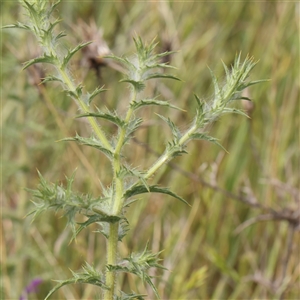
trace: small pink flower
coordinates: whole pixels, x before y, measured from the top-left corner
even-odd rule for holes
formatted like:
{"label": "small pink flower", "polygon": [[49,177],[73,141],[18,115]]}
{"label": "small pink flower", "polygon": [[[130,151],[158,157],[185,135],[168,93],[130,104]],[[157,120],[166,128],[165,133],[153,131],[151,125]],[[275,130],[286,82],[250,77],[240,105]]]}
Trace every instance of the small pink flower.
{"label": "small pink flower", "polygon": [[26,300],[27,298],[28,294],[37,292],[38,288],[38,286],[44,281],[40,278],[35,278],[26,286],[22,294],[19,299],[20,300]]}

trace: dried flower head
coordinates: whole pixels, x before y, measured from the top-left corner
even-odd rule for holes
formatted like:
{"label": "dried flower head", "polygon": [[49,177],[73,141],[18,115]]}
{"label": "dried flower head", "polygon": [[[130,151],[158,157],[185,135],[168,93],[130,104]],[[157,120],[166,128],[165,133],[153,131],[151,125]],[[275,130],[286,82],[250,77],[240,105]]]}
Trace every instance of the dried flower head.
{"label": "dried flower head", "polygon": [[90,20],[90,23],[88,24],[81,19],[79,19],[76,25],[73,25],[73,29],[77,34],[79,40],[86,42],[91,41],[93,42],[82,49],[83,54],[83,58],[81,63],[84,65],[88,65],[90,69],[94,69],[96,72],[98,77],[100,77],[100,71],[101,67],[107,66],[107,62],[104,57],[110,54],[111,52],[106,42],[103,37],[103,32],[102,28],[98,28],[94,20]]}

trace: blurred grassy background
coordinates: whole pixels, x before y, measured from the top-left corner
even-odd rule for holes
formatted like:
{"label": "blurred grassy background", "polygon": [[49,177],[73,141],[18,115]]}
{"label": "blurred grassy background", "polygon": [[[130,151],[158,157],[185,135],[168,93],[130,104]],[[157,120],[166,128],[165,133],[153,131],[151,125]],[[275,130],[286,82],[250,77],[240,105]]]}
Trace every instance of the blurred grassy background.
{"label": "blurred grassy background", "polygon": [[[131,228],[121,247],[121,255],[143,250],[148,241],[153,251],[165,250],[161,253],[162,262],[170,271],[151,274],[161,276],[154,280],[163,299],[300,299],[299,226],[299,121],[299,3],[278,1],[254,2],[248,1],[226,2],[150,2],[128,1],[109,2],[101,1],[62,1],[58,8],[62,21],[61,26],[68,34],[66,41],[73,45],[82,38],[74,26],[80,26],[79,18],[88,23],[93,19],[103,30],[103,37],[114,55],[131,54],[134,48],[132,37],[136,34],[149,41],[156,37],[159,42],[158,51],[173,50],[178,52],[170,57],[171,63],[179,69],[175,72],[184,82],[152,82],[147,89],[148,95],[158,94],[185,109],[187,113],[155,108],[142,110],[146,125],[136,133],[136,139],[150,146],[150,149],[138,143],[126,148],[132,164],[144,168],[156,159],[153,151],[161,151],[166,140],[161,122],[154,112],[167,115],[183,129],[191,121],[194,108],[193,92],[208,100],[212,93],[211,79],[207,66],[214,70],[222,82],[223,73],[221,60],[230,65],[238,51],[245,57],[248,53],[260,61],[252,73],[252,79],[270,79],[272,81],[254,86],[247,91],[255,106],[244,107],[252,117],[248,120],[240,116],[226,116],[214,124],[210,134],[220,139],[228,154],[215,145],[204,142],[194,142],[188,146],[189,155],[175,159],[174,164],[159,172],[153,180],[171,188],[191,203],[191,208],[170,198],[154,195],[133,205],[128,212]],[[58,139],[78,133],[89,136],[89,128],[83,120],[73,120],[78,108],[54,84],[36,87],[34,72],[44,73],[46,67],[31,69],[31,73],[21,71],[21,63],[38,54],[38,45],[28,33],[20,30],[4,30],[2,34],[1,52],[2,76],[2,188],[1,196],[2,216],[1,273],[2,299],[18,299],[23,288],[34,278],[39,277],[45,279],[38,294],[29,299],[42,299],[54,284],[51,280],[70,277],[69,268],[76,271],[86,261],[100,267],[105,263],[105,240],[88,229],[79,235],[76,243],[69,244],[71,233],[65,228],[66,220],[53,213],[44,214],[33,223],[25,216],[31,209],[30,196],[23,188],[35,188],[38,181],[36,168],[50,181],[64,181],[65,175],[70,176],[76,167],[76,190],[97,195],[100,191],[98,177],[106,184],[110,182],[110,170],[105,158],[92,149],[87,149],[71,143],[55,143]],[[89,87],[105,84],[108,91],[94,103],[99,107],[119,108],[120,113],[128,102],[126,85],[117,84],[121,74],[109,67],[101,68],[100,78],[78,54],[74,63],[74,74]],[[76,285],[64,287],[56,295],[56,299],[95,299],[100,295],[93,287]],[[6,25],[24,18],[22,10],[16,1],[1,2],[2,24]],[[148,299],[154,299],[153,292],[132,276],[124,276],[118,283],[125,290],[149,294]]]}

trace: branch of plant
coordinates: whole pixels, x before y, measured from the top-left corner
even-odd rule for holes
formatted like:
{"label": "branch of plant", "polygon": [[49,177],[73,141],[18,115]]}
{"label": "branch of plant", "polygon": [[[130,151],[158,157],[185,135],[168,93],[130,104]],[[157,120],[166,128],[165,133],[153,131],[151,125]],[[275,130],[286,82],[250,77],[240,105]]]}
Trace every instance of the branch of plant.
{"label": "branch of plant", "polygon": [[[123,203],[124,183],[119,174],[121,166],[121,150],[124,143],[125,136],[126,132],[126,127],[131,118],[133,111],[130,105],[125,118],[125,126],[121,128],[119,133],[118,140],[114,152],[113,162],[112,162],[114,177],[113,175],[113,179],[115,190],[112,206],[112,215],[119,215],[123,207]],[[118,245],[118,235],[119,221],[113,224],[109,224],[110,230],[110,234],[108,238],[107,247],[107,265],[117,265]],[[110,289],[104,291],[104,299],[113,299],[116,279],[116,272],[107,270],[106,280],[106,284]],[[135,91],[132,102],[136,100],[136,92]]]}
{"label": "branch of plant", "polygon": [[[34,26],[27,28],[32,30],[36,37],[39,43],[43,50],[43,54],[52,58],[51,62],[54,66],[61,78],[61,81],[67,90],[76,95],[75,98],[73,95],[73,98],[79,107],[85,114],[90,112],[89,108],[83,99],[76,92],[76,87],[73,82],[75,82],[67,68],[65,60],[61,60],[61,56],[59,51],[60,47],[58,40],[58,36],[54,37],[52,32],[54,27],[60,20],[56,20],[53,24],[50,19],[51,15],[45,9],[46,2],[38,0],[36,3],[31,4],[23,0],[23,5],[27,10]],[[106,136],[97,122],[95,118],[88,118],[90,124],[94,131],[96,135],[102,143],[108,150],[112,151],[112,147],[106,137]],[[59,1],[53,5],[51,9],[54,9],[59,2]]]}
{"label": "branch of plant", "polygon": [[[177,171],[184,176],[209,188],[221,193],[227,197],[236,200],[245,204],[251,207],[259,209],[266,213],[265,215],[261,215],[257,217],[247,221],[236,228],[235,233],[238,234],[247,227],[253,224],[258,221],[263,221],[274,220],[285,221],[296,228],[300,228],[299,215],[296,210],[290,210],[282,209],[281,211],[275,210],[271,207],[261,204],[254,196],[250,197],[246,197],[233,193],[222,188],[217,185],[209,183],[197,175],[193,173],[187,171],[183,169],[178,165],[170,161],[166,163],[173,169]],[[153,155],[159,156],[159,153],[151,148],[150,146],[140,141],[136,138],[133,138],[133,141],[139,145],[144,148],[149,152],[155,154]]]}
{"label": "branch of plant", "polygon": [[[242,99],[240,93],[244,88],[258,82],[246,82],[248,74],[255,64],[252,60],[247,57],[242,65],[240,62],[240,55],[236,57],[231,73],[225,65],[226,84],[220,87],[216,78],[212,73],[215,92],[215,96],[210,103],[203,102],[196,96],[197,105],[196,114],[194,121],[188,130],[183,134],[170,119],[160,116],[168,124],[172,131],[173,139],[166,147],[164,152],[145,173],[129,169],[123,163],[122,149],[124,144],[138,127],[141,122],[142,118],[134,118],[134,111],[143,106],[152,105],[167,106],[177,109],[174,105],[155,99],[139,99],[136,95],[145,88],[145,82],[150,79],[159,78],[179,79],[172,75],[158,72],[157,69],[174,68],[170,65],[161,62],[161,58],[170,55],[171,51],[158,54],[153,53],[156,44],[154,40],[149,44],[145,44],[140,37],[134,39],[137,52],[133,59],[114,56],[109,57],[124,65],[126,72],[123,82],[127,82],[131,86],[133,93],[125,119],[119,118],[116,114],[99,112],[99,114],[90,112],[90,104],[92,99],[103,90],[98,88],[91,94],[82,92],[83,86],[76,84],[68,68],[69,62],[73,55],[89,43],[81,44],[73,49],[67,51],[67,55],[61,55],[58,41],[64,34],[55,35],[52,30],[59,21],[51,23],[50,16],[59,1],[51,6],[50,11],[46,10],[47,2],[40,0],[29,2],[23,0],[23,4],[31,18],[32,25],[28,26],[20,23],[14,26],[33,31],[44,51],[44,55],[26,63],[24,69],[35,63],[49,63],[55,66],[58,77],[52,76],[45,78],[44,82],[55,80],[61,82],[63,87],[77,104],[84,114],[79,117],[87,117],[93,132],[97,138],[86,138],[76,135],[76,138],[68,138],[64,140],[75,141],[96,148],[105,154],[110,160],[113,171],[113,178],[111,186],[107,189],[103,187],[104,197],[93,198],[88,195],[80,195],[72,191],[72,184],[74,180],[74,175],[68,179],[67,189],[61,186],[50,184],[39,174],[41,184],[38,190],[33,191],[34,196],[40,200],[44,200],[43,204],[35,203],[37,208],[32,212],[35,216],[47,209],[55,208],[64,210],[75,236],[84,228],[93,223],[104,223],[102,233],[107,239],[107,254],[106,277],[103,282],[101,273],[86,263],[83,273],[73,273],[73,278],[61,282],[49,292],[47,299],[58,289],[63,285],[77,282],[94,284],[102,288],[105,300],[121,299],[116,294],[116,273],[121,272],[129,272],[138,276],[149,284],[159,299],[158,291],[147,272],[150,267],[165,268],[159,264],[158,254],[152,254],[147,248],[141,253],[132,255],[125,259],[125,265],[118,264],[118,242],[124,235],[118,231],[124,230],[122,221],[126,220],[123,216],[124,201],[133,196],[147,192],[157,192],[170,195],[186,203],[183,199],[168,189],[155,186],[148,187],[147,181],[158,170],[176,156],[186,153],[185,148],[188,142],[194,139],[204,139],[220,145],[215,138],[209,136],[201,130],[206,125],[225,113],[236,113],[246,115],[239,110],[226,107],[232,100]],[[109,142],[104,131],[97,122],[96,117],[103,118],[116,124],[119,128],[115,147]],[[88,219],[85,223],[79,223],[79,229],[75,230],[76,221],[75,217],[76,213],[84,214]],[[136,178],[134,183],[125,190],[125,176]],[[126,295],[127,299],[143,299],[134,295]],[[125,168],[125,175],[121,173]]]}
{"label": "branch of plant", "polygon": [[[42,84],[37,84],[39,85],[35,85],[35,86],[43,99],[44,99],[46,105],[49,110],[54,117],[58,126],[65,136],[69,136],[69,130],[68,130],[59,113],[49,97],[47,90]],[[94,181],[95,185],[99,185],[98,175],[90,163],[87,158],[83,153],[79,146],[75,143],[69,143],[70,146],[73,151],[78,158],[79,160],[86,169],[90,176]],[[28,69],[29,74],[32,70]]]}
{"label": "branch of plant", "polygon": [[[111,151],[113,150],[105,135],[97,122],[95,118],[88,118],[89,121],[95,133],[99,139],[106,148]],[[65,81],[65,83],[69,89],[70,91],[74,91],[75,87],[73,83],[72,84],[72,79],[68,73],[63,69],[59,67],[57,68],[62,77]],[[82,99],[78,97],[76,102],[77,102],[79,106],[84,113],[90,113],[89,107],[86,105]]]}

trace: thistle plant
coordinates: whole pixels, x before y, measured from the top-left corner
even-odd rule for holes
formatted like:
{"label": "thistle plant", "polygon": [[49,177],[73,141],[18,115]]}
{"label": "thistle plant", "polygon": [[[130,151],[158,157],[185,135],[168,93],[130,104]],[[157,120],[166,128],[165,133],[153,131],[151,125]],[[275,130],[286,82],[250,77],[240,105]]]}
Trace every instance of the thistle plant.
{"label": "thistle plant", "polygon": [[[72,272],[74,276],[67,280],[60,280],[47,296],[46,300],[61,287],[68,284],[79,283],[93,284],[103,290],[103,300],[120,299],[144,299],[143,295],[125,293],[116,287],[116,276],[121,272],[131,273],[139,277],[153,288],[155,295],[159,298],[158,292],[147,272],[150,267],[165,269],[159,262],[159,253],[152,253],[147,246],[141,252],[133,253],[127,258],[119,258],[118,245],[127,234],[129,221],[126,217],[126,208],[135,202],[135,196],[147,193],[159,193],[171,196],[187,204],[185,200],[168,188],[151,184],[151,177],[162,167],[175,157],[187,153],[186,146],[192,140],[206,140],[221,146],[216,138],[209,136],[204,128],[224,114],[235,113],[247,116],[244,112],[230,106],[234,101],[248,98],[242,96],[242,90],[261,81],[247,81],[250,72],[256,64],[249,56],[243,62],[238,54],[231,68],[223,64],[226,73],[225,84],[221,85],[211,70],[214,91],[214,95],[210,101],[205,101],[194,95],[196,108],[193,120],[187,130],[181,131],[172,121],[170,117],[155,115],[167,123],[172,133],[172,138],[165,146],[165,150],[155,162],[146,170],[139,170],[127,161],[124,146],[130,147],[133,135],[143,121],[139,114],[143,107],[156,105],[179,110],[175,105],[155,97],[145,98],[143,92],[148,80],[155,79],[163,79],[180,80],[176,77],[162,72],[163,69],[175,69],[168,64],[162,62],[162,58],[171,54],[171,52],[156,54],[154,50],[157,44],[154,40],[147,44],[139,37],[133,38],[137,53],[129,58],[112,55],[106,57],[121,65],[125,71],[122,81],[130,86],[130,95],[126,112],[112,111],[95,107],[92,103],[99,94],[106,90],[102,87],[97,87],[93,92],[87,92],[81,83],[76,82],[70,69],[70,61],[75,54],[91,42],[80,44],[74,48],[66,50],[59,44],[65,33],[55,31],[60,20],[53,17],[53,13],[59,2],[51,4],[43,0],[28,1],[22,0],[21,2],[29,17],[29,24],[19,23],[5,27],[29,30],[35,35],[43,51],[42,55],[25,63],[24,70],[33,64],[42,63],[53,65],[53,73],[44,78],[43,82],[57,81],[70,98],[76,102],[80,111],[78,118],[86,118],[91,127],[91,137],[76,136],[64,138],[63,141],[77,142],[81,145],[93,147],[102,153],[110,162],[113,172],[111,183],[108,187],[102,186],[102,194],[95,198],[88,194],[82,194],[74,191],[72,185],[75,173],[68,178],[66,186],[50,183],[39,173],[40,183],[37,189],[31,191],[35,208],[30,214],[35,218],[41,213],[47,210],[63,211],[73,232],[72,240],[85,228],[95,223],[100,227],[98,233],[105,235],[107,245],[105,270],[99,271],[87,263],[83,267],[83,271],[79,273]],[[104,131],[98,120],[114,123],[117,129],[113,134]],[[86,222],[76,223],[77,214],[85,215]]]}

